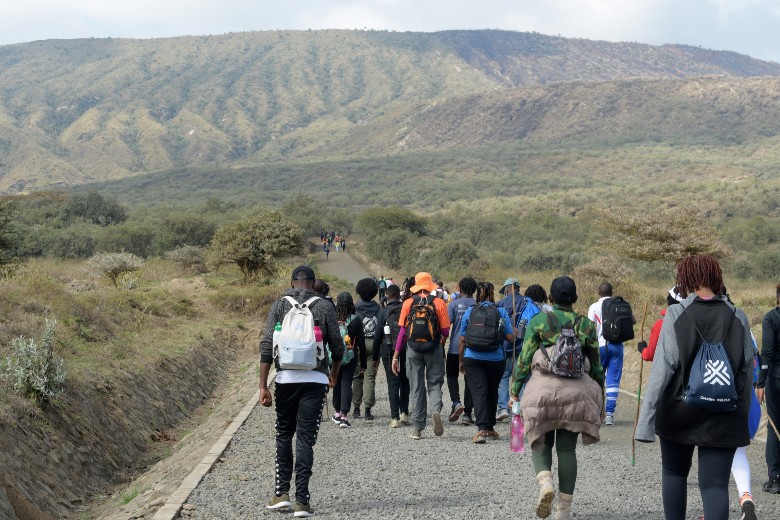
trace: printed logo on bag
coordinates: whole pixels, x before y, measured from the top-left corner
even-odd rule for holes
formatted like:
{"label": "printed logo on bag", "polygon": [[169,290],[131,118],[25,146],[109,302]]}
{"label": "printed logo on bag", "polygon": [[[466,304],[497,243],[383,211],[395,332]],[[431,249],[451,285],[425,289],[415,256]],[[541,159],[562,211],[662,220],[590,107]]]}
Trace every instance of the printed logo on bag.
{"label": "printed logo on bag", "polygon": [[371,317],[363,317],[362,320],[363,325],[364,335],[366,339],[371,339],[375,336],[377,324],[377,319],[376,315]]}
{"label": "printed logo on bag", "polygon": [[729,368],[723,360],[715,360],[717,361],[708,360],[704,374],[704,382],[715,385],[723,385],[721,386],[729,385],[731,380],[729,373]]}

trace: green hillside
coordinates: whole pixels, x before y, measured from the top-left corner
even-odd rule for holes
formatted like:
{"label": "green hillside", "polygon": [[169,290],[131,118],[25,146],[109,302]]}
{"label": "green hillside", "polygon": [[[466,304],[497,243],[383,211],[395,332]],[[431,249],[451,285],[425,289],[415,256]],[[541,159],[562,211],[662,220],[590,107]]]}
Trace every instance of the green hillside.
{"label": "green hillside", "polygon": [[[373,122],[394,123],[419,112],[420,107],[442,106],[442,100],[460,99],[467,104],[470,96],[491,93],[483,102],[501,104],[502,92],[517,100],[515,88],[570,81],[601,82],[634,77],[654,78],[780,76],[780,64],[764,62],[737,54],[680,46],[654,46],[556,38],[537,34],[496,31],[456,31],[431,34],[347,31],[275,31],[152,40],[55,40],[0,47],[0,192],[11,193],[34,189],[70,186],[171,169],[242,167],[291,160],[320,160],[344,157],[351,149],[360,154],[397,152],[397,139],[383,134]],[[425,132],[449,132],[448,127],[436,128],[429,119]],[[424,141],[406,140],[410,147],[436,145]],[[350,145],[367,130],[375,136]],[[495,142],[489,139],[470,143],[479,147]]]}

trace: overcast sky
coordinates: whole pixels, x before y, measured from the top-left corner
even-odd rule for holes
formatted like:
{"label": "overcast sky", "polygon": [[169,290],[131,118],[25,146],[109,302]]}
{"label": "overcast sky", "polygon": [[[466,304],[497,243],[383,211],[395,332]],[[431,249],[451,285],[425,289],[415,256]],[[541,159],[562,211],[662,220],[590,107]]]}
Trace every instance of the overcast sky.
{"label": "overcast sky", "polygon": [[428,32],[451,29],[478,29],[493,28],[613,41],[632,41],[652,44],[681,43],[721,50],[732,50],[758,58],[780,62],[780,0],[26,0],[3,0],[0,9],[0,44],[57,38],[116,37],[144,38],[226,33],[239,31],[284,29],[365,28]]}

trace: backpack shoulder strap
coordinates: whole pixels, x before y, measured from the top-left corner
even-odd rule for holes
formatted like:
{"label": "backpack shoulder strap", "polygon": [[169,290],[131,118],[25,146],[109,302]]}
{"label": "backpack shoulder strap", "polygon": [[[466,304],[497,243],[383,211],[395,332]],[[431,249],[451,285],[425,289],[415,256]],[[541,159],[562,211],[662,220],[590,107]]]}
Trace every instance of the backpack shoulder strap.
{"label": "backpack shoulder strap", "polygon": [[683,308],[685,313],[694,326],[695,329],[700,338],[705,342],[707,341],[699,329],[693,316],[693,315],[688,312],[688,307],[690,306],[684,306]]}
{"label": "backpack shoulder strap", "polygon": [[294,307],[298,307],[300,306],[299,302],[290,296],[288,295],[283,296],[283,298],[284,299],[285,299]]}
{"label": "backpack shoulder strap", "polygon": [[558,320],[553,311],[551,311],[547,313],[547,317],[548,323],[551,328],[556,331],[560,329],[560,325]]}
{"label": "backpack shoulder strap", "polygon": [[320,300],[320,298],[316,296],[313,296],[304,302],[303,305],[305,307],[311,307],[316,301]]}
{"label": "backpack shoulder strap", "polygon": [[731,327],[733,323],[736,316],[736,307],[732,313],[732,314],[731,318],[724,334],[723,341],[722,339],[721,343],[725,343],[725,341],[728,336]]}

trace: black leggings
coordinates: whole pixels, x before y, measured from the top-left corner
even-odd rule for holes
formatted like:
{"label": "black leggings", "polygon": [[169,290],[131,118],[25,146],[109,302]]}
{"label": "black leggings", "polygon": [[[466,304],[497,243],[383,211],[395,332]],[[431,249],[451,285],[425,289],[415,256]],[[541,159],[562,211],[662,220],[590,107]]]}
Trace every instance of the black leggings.
{"label": "black leggings", "polygon": [[[716,448],[699,446],[698,451],[698,474],[700,490],[704,507],[704,517],[708,520],[729,520],[729,500],[728,487],[732,463],[736,448]],[[666,520],[685,520],[687,504],[687,479],[692,463],[694,445],[681,444],[661,437],[660,442],[662,458],[662,494],[664,510]]]}
{"label": "black leggings", "polygon": [[339,372],[336,384],[333,389],[332,400],[335,412],[340,413],[347,414],[350,410],[353,395],[352,386],[353,376],[358,363],[358,358],[354,357],[349,363],[341,366]]}

